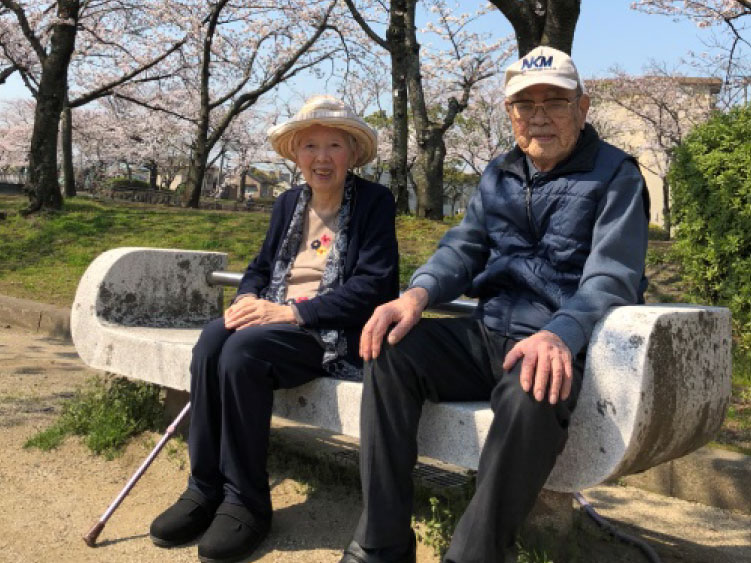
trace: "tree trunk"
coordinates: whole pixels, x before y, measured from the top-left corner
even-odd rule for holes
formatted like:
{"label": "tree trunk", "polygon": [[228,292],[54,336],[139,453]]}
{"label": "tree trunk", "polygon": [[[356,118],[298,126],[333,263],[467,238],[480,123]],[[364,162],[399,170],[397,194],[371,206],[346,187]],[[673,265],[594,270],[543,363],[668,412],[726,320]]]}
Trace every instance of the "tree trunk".
{"label": "tree trunk", "polygon": [[76,22],[78,18],[79,0],[59,0],[57,8],[58,20],[54,23],[50,41],[49,54],[45,56],[41,66],[42,70],[37,96],[34,123],[29,154],[29,173],[25,189],[30,201],[29,207],[22,212],[25,215],[47,209],[58,210],[62,208],[62,199],[57,172],[57,143],[60,120],[67,88],[67,71],[75,45],[76,27],[69,22]]}
{"label": "tree trunk", "polygon": [[223,8],[227,4],[227,0],[220,0],[220,2],[211,5],[210,13],[206,20],[208,27],[203,42],[203,48],[200,77],[200,107],[198,124],[192,146],[187,186],[187,191],[190,195],[187,204],[190,208],[199,208],[201,194],[207,166],[210,149],[208,142],[211,105],[210,94],[211,53],[212,45],[219,15]]}
{"label": "tree trunk", "polygon": [[418,140],[418,156],[412,171],[416,187],[417,203],[416,216],[439,220],[443,219],[443,168],[446,152],[445,144],[441,135],[434,130],[427,133],[422,140]]}
{"label": "tree trunk", "polygon": [[392,93],[393,125],[392,156],[390,162],[390,188],[395,197],[397,213],[402,214],[409,214],[408,183],[408,101],[406,71],[408,53],[406,49],[405,32],[405,22],[406,4],[405,0],[392,0],[390,7],[390,21],[386,36],[391,57],[392,69]]}
{"label": "tree trunk", "polygon": [[200,198],[202,194],[202,189],[207,167],[208,155],[205,137],[200,131],[196,137],[191,154],[187,184],[187,193],[190,194],[187,203],[188,207],[196,208],[200,208]]}
{"label": "tree trunk", "polygon": [[187,202],[187,206],[196,209],[200,207],[200,200],[206,169],[206,160],[194,151],[191,158],[188,175],[187,186],[186,192],[189,196]]}
{"label": "tree trunk", "polygon": [[[247,169],[243,168],[241,172],[239,190],[238,197],[238,201],[242,202],[245,198],[246,179],[247,175]],[[260,196],[260,189],[259,194]]]}
{"label": "tree trunk", "polygon": [[443,165],[446,151],[442,132],[439,127],[430,122],[425,102],[421,78],[419,53],[420,47],[416,37],[415,12],[417,0],[408,0],[405,15],[405,34],[406,72],[409,97],[417,141],[417,157],[413,167],[413,175],[417,200],[417,215],[440,221],[443,217]]}
{"label": "tree trunk", "polygon": [[154,160],[152,160],[147,163],[147,167],[149,170],[149,189],[156,191],[158,189],[157,185],[158,169],[158,163]]}
{"label": "tree trunk", "polygon": [[580,11],[581,0],[490,0],[506,17],[512,25],[517,41],[519,57],[522,57],[537,46],[544,45],[552,47],[570,54],[572,47],[575,29]]}
{"label": "tree trunk", "polygon": [[75,174],[73,160],[72,135],[72,110],[66,105],[63,110],[62,119],[62,145],[63,167],[64,191],[66,197],[75,197],[77,193],[75,181]]}
{"label": "tree trunk", "polygon": [[671,219],[670,194],[670,187],[668,179],[666,177],[662,179],[663,211],[663,226],[669,237],[671,234],[671,226],[672,228]]}

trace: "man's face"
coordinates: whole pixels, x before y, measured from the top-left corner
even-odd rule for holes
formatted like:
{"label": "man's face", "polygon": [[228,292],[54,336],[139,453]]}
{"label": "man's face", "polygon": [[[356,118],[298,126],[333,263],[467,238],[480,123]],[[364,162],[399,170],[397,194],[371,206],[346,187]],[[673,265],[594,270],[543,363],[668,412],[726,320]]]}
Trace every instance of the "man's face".
{"label": "man's face", "polygon": [[[538,84],[527,88],[517,93],[505,102],[511,120],[515,139],[522,151],[530,156],[534,164],[542,171],[549,171],[572,153],[580,132],[584,126],[589,105],[589,98],[585,93],[577,98],[575,91],[550,85]],[[513,107],[513,102],[531,102],[539,104],[553,99],[573,102],[566,105],[564,102],[552,102],[560,106],[567,105],[562,113],[554,112],[553,116],[549,115],[539,106],[534,109],[533,115],[526,117],[519,116]]]}

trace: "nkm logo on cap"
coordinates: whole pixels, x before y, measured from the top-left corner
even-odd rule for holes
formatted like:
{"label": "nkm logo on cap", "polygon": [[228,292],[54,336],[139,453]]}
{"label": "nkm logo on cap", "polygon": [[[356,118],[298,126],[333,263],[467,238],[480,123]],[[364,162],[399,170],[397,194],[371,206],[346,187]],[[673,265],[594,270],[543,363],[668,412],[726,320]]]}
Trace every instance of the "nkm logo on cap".
{"label": "nkm logo on cap", "polygon": [[552,67],[553,61],[553,54],[547,57],[541,56],[526,58],[522,60],[522,64],[521,71],[534,68],[540,69]]}
{"label": "nkm logo on cap", "polygon": [[504,87],[506,97],[512,96],[524,89],[537,84],[545,84],[567,89],[581,88],[581,92],[585,91],[573,62],[568,54],[548,46],[538,46],[510,65],[505,72],[505,82]]}

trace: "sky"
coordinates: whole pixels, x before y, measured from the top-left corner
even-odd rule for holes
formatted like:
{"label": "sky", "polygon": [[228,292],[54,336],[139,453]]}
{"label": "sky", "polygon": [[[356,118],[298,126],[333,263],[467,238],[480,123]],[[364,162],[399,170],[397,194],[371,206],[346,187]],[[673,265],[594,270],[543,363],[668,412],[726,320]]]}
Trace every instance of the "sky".
{"label": "sky", "polygon": [[[702,52],[705,48],[703,42],[711,39],[712,31],[702,30],[689,20],[673,21],[670,17],[646,14],[629,9],[632,0],[583,0],[580,16],[576,30],[572,55],[581,75],[586,79],[607,76],[608,70],[617,65],[630,74],[640,74],[650,59],[666,63],[673,69],[689,51]],[[0,87],[0,100],[30,96],[22,83],[15,75]],[[494,33],[512,34],[512,27],[498,10],[487,20]],[[468,6],[476,2],[463,0],[461,6]]]}

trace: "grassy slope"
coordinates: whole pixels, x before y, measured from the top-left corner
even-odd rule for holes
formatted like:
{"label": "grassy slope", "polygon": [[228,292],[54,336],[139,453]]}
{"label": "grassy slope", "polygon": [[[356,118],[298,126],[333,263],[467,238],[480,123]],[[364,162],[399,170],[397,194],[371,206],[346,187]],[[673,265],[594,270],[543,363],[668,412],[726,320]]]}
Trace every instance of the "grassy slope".
{"label": "grassy slope", "polygon": [[[202,211],[110,202],[104,203],[77,198],[67,201],[64,212],[25,219],[14,213],[26,205],[25,197],[0,195],[0,210],[10,211],[9,217],[0,223],[0,293],[63,306],[71,306],[78,281],[88,265],[96,256],[108,249],[125,246],[159,247],[228,252],[230,271],[242,271],[261,244],[270,216],[265,213],[238,213],[219,211]],[[407,217],[399,217],[398,224],[401,259],[401,281],[405,286],[413,270],[425,261],[451,222],[439,223]]]}
{"label": "grassy slope", "polygon": [[[14,213],[26,205],[27,200],[19,196],[0,195],[0,210],[11,212],[8,218],[0,223],[0,293],[63,306],[71,306],[78,281],[89,263],[106,249],[124,246],[164,247],[228,252],[230,271],[242,271],[261,243],[268,221],[268,214],[186,210],[136,204],[104,203],[78,198],[67,201],[64,212],[25,219]],[[399,217],[397,223],[401,260],[401,280],[404,287],[415,268],[425,261],[442,235],[456,221],[452,219],[440,223],[409,217]],[[719,440],[751,455],[751,360],[739,356],[736,360],[733,402]],[[647,294],[647,302],[689,302],[678,265],[671,259],[669,243],[654,242],[650,247],[648,258],[649,288]]]}

